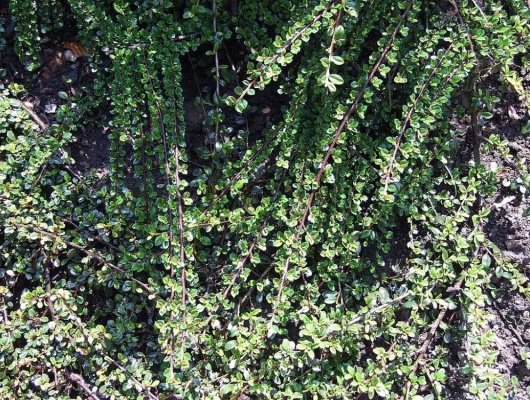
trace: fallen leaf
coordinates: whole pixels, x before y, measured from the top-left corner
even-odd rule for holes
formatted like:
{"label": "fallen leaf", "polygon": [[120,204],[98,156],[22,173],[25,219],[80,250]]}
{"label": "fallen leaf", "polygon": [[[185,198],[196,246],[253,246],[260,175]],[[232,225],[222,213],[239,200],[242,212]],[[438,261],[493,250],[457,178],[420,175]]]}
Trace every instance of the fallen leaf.
{"label": "fallen leaf", "polygon": [[82,57],[86,57],[87,53],[85,47],[81,44],[77,42],[63,42],[61,46],[66,49],[70,50],[76,58]]}
{"label": "fallen leaf", "polygon": [[499,170],[498,170],[496,174],[497,177],[503,177],[507,175],[509,171],[507,170],[509,169],[503,168]]}

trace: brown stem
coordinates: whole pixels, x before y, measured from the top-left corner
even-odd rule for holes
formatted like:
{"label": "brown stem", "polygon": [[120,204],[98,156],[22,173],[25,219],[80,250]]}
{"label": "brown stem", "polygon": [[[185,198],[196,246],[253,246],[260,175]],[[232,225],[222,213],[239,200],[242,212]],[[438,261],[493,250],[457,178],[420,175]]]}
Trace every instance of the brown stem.
{"label": "brown stem", "polygon": [[[269,144],[277,137],[275,135],[260,146],[256,152],[251,156],[246,164],[242,168],[230,181],[221,191],[217,197],[208,205],[206,209],[202,211],[201,215],[203,215],[213,208],[213,207],[228,191],[250,166],[252,162],[258,158],[261,153],[263,153]],[[300,104],[300,98],[298,98],[293,112],[296,112]],[[283,128],[288,129],[287,126]],[[275,134],[278,132],[274,132]]]}
{"label": "brown stem", "polygon": [[52,282],[49,267],[50,262],[43,249],[41,249],[41,253],[42,253],[44,257],[42,262],[43,262],[44,277],[46,284],[46,294],[48,309],[50,313],[51,318],[55,320],[55,317],[52,296]]}
{"label": "brown stem", "polygon": [[[264,64],[258,71],[259,75],[263,73],[267,66],[272,65],[292,44],[302,36],[305,31],[311,27],[323,17],[325,13],[329,11],[334,4],[334,2],[329,5],[308,24],[295,34],[281,49],[277,50],[277,54],[272,58],[268,64]],[[246,87],[236,101],[238,104],[253,86],[257,82],[258,78],[254,78]]]}
{"label": "brown stem", "polygon": [[[91,234],[89,234],[91,238],[104,245],[110,248],[116,252],[120,252],[120,249],[110,243],[103,240],[99,237]],[[65,218],[61,216],[61,220],[65,223],[69,224],[79,231],[80,232],[81,232],[81,228],[70,219]]]}
{"label": "brown stem", "polygon": [[[381,65],[392,48],[394,41],[402,25],[405,21],[413,5],[413,1],[411,0],[406,9],[402,15],[389,39],[389,42],[382,53],[380,57],[372,69],[366,81],[362,87],[349,110],[344,117],[339,126],[324,158],[320,169],[316,177],[316,188],[311,192],[296,235],[297,243],[305,226],[305,222],[308,217],[313,201],[318,190],[326,167],[332,152],[336,146],[341,135],[354,111],[357,109],[364,95],[364,93],[377,73]],[[283,288],[285,284],[291,257],[289,254],[286,261],[283,274],[280,282],[280,286],[277,298],[280,301]]]}
{"label": "brown stem", "polygon": [[[16,223],[12,223],[15,227],[29,230],[38,234],[49,237],[62,242],[71,247],[81,251],[86,255],[95,259],[114,270],[127,276],[127,271],[119,267],[108,261],[103,257],[96,253],[91,252],[82,247],[59,236],[55,234],[48,232],[26,225]],[[153,294],[159,297],[148,285],[130,276],[129,279],[137,284],[148,292],[148,293]]]}
{"label": "brown stem", "polygon": [[72,382],[83,389],[88,396],[94,400],[100,400],[100,399],[88,386],[85,381],[81,376],[74,373],[71,373],[67,371],[66,374],[67,378]]}
{"label": "brown stem", "polygon": [[8,327],[8,323],[9,323],[7,311],[6,312],[7,307],[5,302],[5,298],[2,294],[0,305],[2,306],[2,313],[4,325],[5,325],[8,338],[11,339],[11,333]]}
{"label": "brown stem", "polygon": [[21,108],[24,109],[33,120],[34,122],[38,124],[40,128],[44,131],[48,131],[48,124],[47,124],[32,110],[21,101],[17,101]]}
{"label": "brown stem", "polygon": [[[260,239],[263,235],[263,231],[265,227],[272,215],[270,214],[264,221],[261,225],[258,231],[259,233],[255,238],[249,248],[247,254],[241,261],[229,284],[223,293],[222,298],[224,301],[227,298],[230,291],[233,286],[242,272],[247,262],[252,256],[254,250]],[[272,204],[276,201],[278,197],[281,192],[281,188],[288,172],[290,168],[289,167],[294,159],[298,149],[296,148],[290,158],[289,165],[284,171],[281,178],[272,200]],[[213,317],[213,314],[219,309],[221,302],[219,302],[212,312],[206,323],[207,326]],[[258,279],[262,279],[263,275]],[[243,300],[238,304],[242,304]],[[239,312],[239,306],[238,308],[238,314]],[[266,271],[268,272],[271,268]]]}
{"label": "brown stem", "polygon": [[[106,353],[100,352],[99,354],[103,356],[103,357],[126,375],[137,385],[144,391],[151,400],[160,400],[159,397],[151,393],[149,389],[135,378],[127,369],[122,366]],[[65,298],[58,294],[58,297],[62,299],[65,305],[72,314],[74,320],[85,339],[86,343],[89,343],[89,335],[85,329],[79,318],[72,309]]]}
{"label": "brown stem", "polygon": [[443,62],[454,45],[454,41],[448,48],[444,54],[440,59],[438,63],[422,86],[417,96],[416,97],[412,106],[408,112],[399,134],[397,138],[395,147],[392,156],[388,169],[386,176],[384,191],[386,192],[388,188],[392,175],[392,171],[394,164],[396,160],[397,154],[400,148],[401,141],[408,127],[410,121],[412,117],[418,103],[423,96],[425,90],[432,79],[441,67]]}
{"label": "brown stem", "polygon": [[[437,330],[448,310],[446,305],[440,312],[437,318],[431,327],[425,339],[421,348],[413,354],[417,357],[412,367],[409,377],[416,374],[423,359],[433,340]],[[453,288],[452,292],[448,299],[450,299],[457,294],[463,283],[463,280],[460,280]],[[410,390],[413,382],[409,379],[406,390],[405,400],[409,398]]]}

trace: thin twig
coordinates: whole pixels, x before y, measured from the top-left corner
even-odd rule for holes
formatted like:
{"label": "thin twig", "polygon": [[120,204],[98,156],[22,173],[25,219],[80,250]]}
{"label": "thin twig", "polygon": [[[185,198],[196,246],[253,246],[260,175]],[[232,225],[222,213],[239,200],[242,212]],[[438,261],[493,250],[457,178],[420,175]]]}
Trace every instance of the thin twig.
{"label": "thin twig", "polygon": [[[274,64],[278,58],[282,56],[287,49],[297,40],[302,36],[305,31],[311,27],[321,19],[332,7],[336,3],[332,2],[331,4],[326,7],[323,11],[313,18],[313,20],[294,35],[282,48],[277,50],[277,54],[273,57],[271,59],[269,63],[263,65],[257,72],[261,75],[266,68],[270,65]],[[257,82],[258,78],[254,78],[246,87],[236,101],[238,104],[254,85]]]}
{"label": "thin twig", "polygon": [[[332,141],[328,147],[328,151],[325,155],[315,180],[316,184],[316,188],[311,193],[308,199],[307,204],[301,219],[296,236],[297,243],[305,226],[305,222],[308,217],[313,201],[318,190],[327,165],[332,152],[336,146],[341,135],[354,111],[357,109],[364,95],[364,93],[377,73],[381,65],[392,48],[395,38],[406,19],[413,5],[413,1],[411,0],[406,9],[402,15],[389,39],[389,42],[378,60],[375,64],[349,110],[344,117],[339,126]],[[282,277],[280,283],[280,287],[278,293],[277,300],[280,301],[283,289],[284,288],[289,267],[291,256],[290,254],[286,260]]]}
{"label": "thin twig", "polygon": [[11,339],[11,333],[9,328],[8,327],[8,323],[9,323],[7,311],[7,306],[5,302],[5,298],[3,294],[1,297],[2,300],[0,304],[2,307],[2,312],[3,320],[6,330],[8,338]]}
{"label": "thin twig", "polygon": [[34,122],[38,124],[40,128],[44,131],[48,131],[48,124],[47,124],[32,110],[21,101],[17,100],[15,100],[22,109],[27,112],[30,117],[32,118]]}
{"label": "thin twig", "polygon": [[[171,183],[170,178],[171,172],[169,162],[169,152],[162,109],[160,104],[156,96],[155,86],[148,66],[148,62],[145,49],[143,53],[147,74],[153,95],[153,100],[156,106],[163,144],[164,154],[164,162],[167,190],[167,203],[171,204],[171,194],[169,190]],[[180,261],[182,270],[181,275],[181,284],[182,288],[181,301],[183,306],[185,306],[186,298],[186,278],[184,264],[184,252],[182,203],[179,188],[178,155],[179,156],[177,145],[175,149],[176,165],[176,188],[179,204],[178,208],[179,218]],[[169,206],[168,218],[169,231],[168,235],[169,245],[170,278],[173,280],[175,275],[175,269],[172,260],[174,257],[174,238],[173,233],[174,215]],[[171,332],[169,336],[170,345],[169,364],[171,379],[173,378],[174,364],[174,360],[173,333]],[[181,352],[181,360],[184,354],[184,340],[185,338],[183,330],[181,338],[182,345]],[[171,287],[169,302],[173,301],[175,293],[175,289]],[[173,322],[174,316],[172,312],[169,320]],[[175,118],[175,129],[178,125]],[[177,113],[175,112],[173,117],[176,118]]]}
{"label": "thin twig", "polygon": [[[135,378],[127,369],[122,366],[111,357],[107,354],[100,351],[99,354],[116,367],[126,375],[137,385],[144,391],[147,393],[148,397],[152,400],[160,400],[159,397],[151,393],[149,389]],[[67,299],[62,296],[61,294],[57,294],[58,298],[62,299],[65,305],[71,313],[74,320],[85,339],[88,344],[90,341],[90,336],[87,332],[79,317],[75,313],[68,303]]]}
{"label": "thin twig", "polygon": [[[170,39],[171,41],[176,42],[183,41],[187,39],[192,39],[200,35],[200,32],[194,32],[196,33],[192,33],[184,35],[179,35],[174,37]],[[143,42],[141,43],[137,43],[126,46],[126,48],[131,49],[135,49],[148,46],[155,44],[154,42]]]}
{"label": "thin twig", "polygon": [[[89,233],[90,237],[100,243],[106,246],[117,252],[120,252],[120,249],[110,243],[103,240],[98,236],[93,235]],[[80,232],[82,232],[80,227],[71,220],[63,217],[60,218],[63,222],[71,225]]]}
{"label": "thin twig", "polygon": [[46,170],[47,166],[47,164],[44,164],[38,176],[32,184],[32,185],[30,190],[32,191],[40,181],[41,180],[45,170]]}
{"label": "thin twig", "polygon": [[[409,376],[412,376],[416,374],[423,359],[435,336],[437,330],[447,312],[448,308],[447,306],[444,306],[440,312],[438,316],[431,327],[425,339],[421,348],[413,354],[417,357],[413,365]],[[455,296],[456,293],[458,293],[464,281],[460,280],[454,287],[449,298],[450,299]],[[413,382],[409,379],[406,390],[405,400],[409,398],[410,390]]]}
{"label": "thin twig", "polygon": [[52,297],[52,284],[51,277],[49,269],[49,261],[43,249],[41,249],[41,253],[44,257],[42,261],[43,265],[44,273],[44,277],[46,284],[46,293],[47,303],[51,318],[55,320],[55,316]]}
{"label": "thin twig", "polygon": [[[44,236],[50,237],[63,243],[82,252],[87,256],[93,258],[106,265],[112,269],[127,276],[127,271],[119,267],[108,261],[103,257],[96,253],[91,252],[87,250],[81,246],[67,240],[55,234],[45,231],[26,225],[15,223],[11,224],[17,228],[26,229]],[[132,281],[144,289],[149,293],[158,296],[148,285],[132,277],[127,277]]]}
{"label": "thin twig", "polygon": [[[216,82],[216,93],[217,98],[220,98],[220,70],[219,65],[218,50],[215,50],[215,66],[216,74],[215,78]],[[217,34],[217,0],[213,0],[212,6],[213,22],[214,37],[214,41],[218,41]],[[217,142],[219,133],[219,119],[217,114],[215,129],[215,138]],[[216,103],[216,113],[219,114],[221,110]],[[214,43],[214,49],[216,44]]]}
{"label": "thin twig", "polygon": [[396,160],[397,154],[399,150],[402,139],[408,127],[410,121],[412,117],[418,103],[422,98],[425,90],[431,81],[442,65],[443,62],[447,56],[454,45],[454,41],[446,50],[443,56],[439,60],[436,66],[421,87],[420,90],[408,112],[396,141],[395,147],[392,156],[388,169],[388,171],[386,175],[384,191],[387,192],[390,181],[392,174],[393,167]]}
{"label": "thin twig", "polygon": [[112,358],[104,353],[104,357],[115,366],[127,375],[128,375],[133,382],[144,390],[147,394],[152,400],[159,400],[158,396],[156,396],[149,391],[149,389],[140,382],[132,375],[125,368],[119,364]]}
{"label": "thin twig", "polygon": [[[471,50],[473,52],[475,59],[475,64],[470,74],[470,81],[468,90],[469,94],[469,110],[471,114],[471,123],[473,138],[473,154],[475,165],[478,166],[481,162],[480,148],[482,135],[478,122],[478,109],[474,106],[473,101],[477,88],[476,86],[477,82],[477,77],[479,74],[479,62],[473,37],[461,13],[458,0],[452,0],[453,6],[462,27],[466,33]],[[477,209],[480,207],[482,200],[480,195],[477,195],[475,206]]]}
{"label": "thin twig", "polygon": [[[201,212],[201,216],[203,215],[213,208],[213,207],[230,189],[234,184],[243,174],[259,156],[263,153],[270,143],[271,143],[275,140],[277,135],[280,128],[278,128],[277,131],[273,132],[273,136],[263,143],[249,159],[247,163],[243,166],[239,172],[235,174],[228,184],[224,187],[214,200]],[[297,98],[293,112],[294,113],[296,112],[300,104],[300,97]],[[283,127],[283,129],[289,129],[289,127]]]}
{"label": "thin twig", "polygon": [[[263,231],[266,225],[272,216],[270,213],[259,228],[258,233],[249,247],[248,251],[245,257],[240,261],[239,265],[232,278],[230,283],[227,287],[223,293],[222,300],[225,300],[242,272],[248,260],[252,258],[253,252],[262,236],[263,236]],[[288,168],[285,169],[279,182],[274,195],[271,203],[274,204],[278,197],[281,192],[281,187],[285,179],[290,166],[297,152],[298,148],[295,148],[290,158]],[[218,310],[222,302],[218,302],[218,303],[212,312],[206,323],[207,326],[213,317],[214,313]],[[243,301],[238,304],[242,304]],[[239,307],[238,309],[238,315],[239,313]],[[261,279],[264,275],[263,276],[258,279]],[[270,269],[266,270],[269,271]]]}
{"label": "thin twig", "polygon": [[81,376],[74,373],[71,373],[67,371],[66,374],[67,378],[74,383],[80,387],[86,392],[88,396],[94,400],[100,400],[100,398],[90,389],[85,381]]}

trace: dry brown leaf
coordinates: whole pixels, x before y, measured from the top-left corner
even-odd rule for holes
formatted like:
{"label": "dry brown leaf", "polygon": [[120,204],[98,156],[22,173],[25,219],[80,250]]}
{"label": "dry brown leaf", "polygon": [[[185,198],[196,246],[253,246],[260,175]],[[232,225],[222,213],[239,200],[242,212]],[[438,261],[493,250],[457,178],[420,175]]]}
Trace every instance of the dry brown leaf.
{"label": "dry brown leaf", "polygon": [[498,170],[498,172],[496,174],[497,177],[502,177],[507,176],[509,171],[506,169],[505,168]]}
{"label": "dry brown leaf", "polygon": [[77,42],[62,42],[62,47],[71,51],[76,58],[85,57],[87,56],[87,53],[85,47],[81,44]]}

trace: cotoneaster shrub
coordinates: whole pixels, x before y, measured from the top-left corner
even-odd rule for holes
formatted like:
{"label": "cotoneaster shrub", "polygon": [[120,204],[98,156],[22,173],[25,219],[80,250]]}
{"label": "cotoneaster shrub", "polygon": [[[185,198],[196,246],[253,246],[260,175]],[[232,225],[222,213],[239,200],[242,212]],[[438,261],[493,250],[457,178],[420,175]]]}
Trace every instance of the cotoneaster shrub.
{"label": "cotoneaster shrub", "polygon": [[[515,289],[526,291],[526,280],[482,231],[492,207],[485,199],[495,191],[496,171],[480,163],[481,121],[491,117],[492,99],[479,88],[484,79],[496,79],[529,103],[521,78],[521,67],[529,68],[530,12],[524,0],[490,1],[271,1],[106,1],[78,0],[37,2],[12,0],[9,8],[17,30],[16,52],[29,71],[38,67],[39,33],[60,31],[67,16],[75,19],[79,41],[87,48],[94,77],[77,98],[67,98],[58,113],[58,122],[45,131],[34,124],[6,83],[1,96],[0,147],[1,234],[0,297],[3,323],[0,327],[0,396],[7,399],[32,398],[60,399],[341,398],[437,399],[442,398],[506,399],[517,391],[517,382],[496,369],[497,352],[485,308],[494,277],[509,280]],[[110,103],[110,174],[105,178],[74,173],[68,148],[87,115]],[[183,81],[183,67],[191,53],[206,58],[212,86],[200,101],[207,115],[204,126],[210,141],[196,149],[185,128]],[[282,119],[258,139],[229,123],[234,112],[252,120],[252,95],[275,84],[285,102]],[[455,158],[463,142],[476,148],[474,159],[461,163]],[[459,132],[450,121],[467,113],[473,122],[469,132]],[[240,73],[225,55],[227,45],[241,50]],[[490,135],[485,145],[503,148],[503,141]]]}

